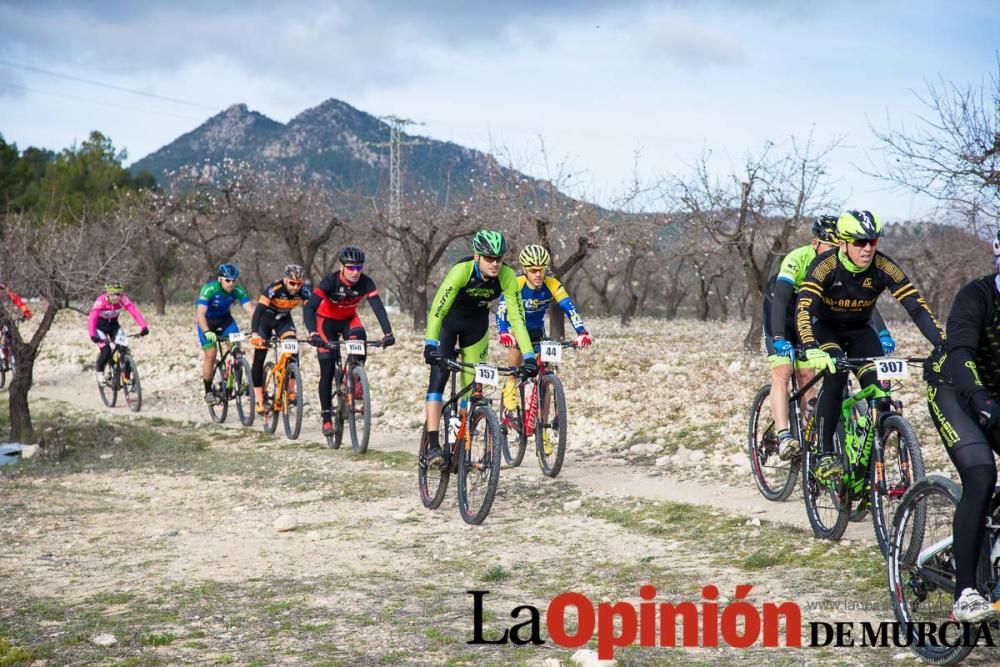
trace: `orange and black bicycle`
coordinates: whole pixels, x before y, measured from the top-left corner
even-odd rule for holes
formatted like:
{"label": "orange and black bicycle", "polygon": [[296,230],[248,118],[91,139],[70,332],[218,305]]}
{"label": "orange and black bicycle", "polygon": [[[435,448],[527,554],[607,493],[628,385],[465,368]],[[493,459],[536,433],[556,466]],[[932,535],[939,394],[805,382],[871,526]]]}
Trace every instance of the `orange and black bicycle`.
{"label": "orange and black bicycle", "polygon": [[299,340],[293,337],[280,338],[272,337],[267,341],[267,346],[274,354],[274,360],[270,360],[265,364],[264,397],[265,411],[263,415],[263,427],[266,433],[275,433],[280,414],[283,421],[285,434],[288,439],[295,440],[300,433],[303,413],[303,388],[299,367],[295,360],[299,350]]}
{"label": "orange and black bicycle", "polygon": [[[430,465],[425,457],[429,446],[426,425],[422,434],[418,457],[418,483],[422,503],[429,509],[436,509],[442,503],[451,473],[458,474],[458,506],[463,520],[470,524],[481,524],[490,511],[499,481],[502,449],[506,447],[504,434],[497,416],[483,393],[483,385],[497,387],[500,376],[516,374],[520,370],[516,367],[505,368],[482,364],[471,364],[448,359],[442,361],[451,372],[451,398],[442,406],[441,425],[441,445],[445,460],[440,466]],[[475,369],[474,381],[458,392],[458,373],[464,368]],[[468,394],[469,400],[467,409],[460,409],[460,399]]]}

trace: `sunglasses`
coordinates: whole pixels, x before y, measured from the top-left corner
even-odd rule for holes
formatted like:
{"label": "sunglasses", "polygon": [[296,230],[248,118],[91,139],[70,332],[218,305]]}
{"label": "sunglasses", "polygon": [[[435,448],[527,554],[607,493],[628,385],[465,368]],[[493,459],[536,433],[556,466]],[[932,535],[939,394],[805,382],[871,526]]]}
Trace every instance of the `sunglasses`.
{"label": "sunglasses", "polygon": [[303,283],[303,281],[299,280],[295,280],[289,279],[288,278],[287,283],[289,287],[300,287]]}
{"label": "sunglasses", "polygon": [[480,255],[481,259],[487,263],[494,264],[500,264],[503,260],[503,256],[492,256]]}
{"label": "sunglasses", "polygon": [[363,267],[363,265],[344,265],[344,268],[349,271],[361,271]]}
{"label": "sunglasses", "polygon": [[220,283],[234,284],[232,283],[234,283],[236,279],[231,279],[220,277],[219,279]]}
{"label": "sunglasses", "polygon": [[872,247],[876,247],[878,243],[878,239],[857,239],[851,241],[851,245],[857,248],[864,248],[871,244]]}

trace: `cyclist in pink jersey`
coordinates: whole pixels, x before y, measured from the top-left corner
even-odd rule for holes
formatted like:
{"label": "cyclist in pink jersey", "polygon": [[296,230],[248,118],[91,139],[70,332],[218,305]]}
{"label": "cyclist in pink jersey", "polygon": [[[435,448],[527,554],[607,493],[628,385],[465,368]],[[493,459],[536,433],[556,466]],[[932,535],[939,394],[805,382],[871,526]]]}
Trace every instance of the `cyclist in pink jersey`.
{"label": "cyclist in pink jersey", "polygon": [[88,322],[88,332],[91,340],[100,347],[96,369],[97,381],[101,386],[107,383],[104,372],[106,366],[111,356],[111,348],[108,342],[114,339],[119,330],[119,315],[123,309],[129,313],[141,330],[138,335],[143,337],[149,333],[148,325],[135,304],[124,292],[121,282],[112,282],[105,285],[105,291],[97,297],[90,311]]}

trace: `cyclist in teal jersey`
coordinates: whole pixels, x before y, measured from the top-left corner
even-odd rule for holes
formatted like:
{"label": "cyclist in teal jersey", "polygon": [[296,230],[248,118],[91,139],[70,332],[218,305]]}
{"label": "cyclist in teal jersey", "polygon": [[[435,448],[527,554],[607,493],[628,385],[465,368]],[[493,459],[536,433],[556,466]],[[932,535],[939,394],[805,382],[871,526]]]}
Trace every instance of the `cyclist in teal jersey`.
{"label": "cyclist in teal jersey", "polygon": [[[448,379],[448,370],[441,360],[454,357],[455,345],[460,346],[462,362],[471,363],[485,362],[488,352],[489,304],[503,294],[507,303],[507,316],[524,359],[520,373],[526,377],[537,375],[538,368],[531,341],[525,326],[524,308],[517,283],[517,276],[512,268],[503,264],[503,256],[508,248],[502,233],[490,230],[481,230],[475,234],[472,244],[474,256],[464,258],[451,267],[439,288],[430,307],[425,336],[424,359],[431,367],[425,410],[428,438],[427,465],[438,466],[443,460],[439,437],[443,393]],[[473,381],[473,372],[467,369],[462,372],[462,387]]]}
{"label": "cyclist in teal jersey", "polygon": [[207,283],[201,288],[196,303],[196,329],[200,345],[204,352],[202,376],[205,390],[205,402],[211,405],[217,404],[218,399],[212,390],[212,377],[217,353],[215,344],[218,336],[239,332],[239,328],[232,316],[230,308],[238,300],[248,315],[253,317],[254,307],[246,291],[242,286],[236,284],[239,274],[238,268],[233,264],[225,263],[218,266],[218,279]]}

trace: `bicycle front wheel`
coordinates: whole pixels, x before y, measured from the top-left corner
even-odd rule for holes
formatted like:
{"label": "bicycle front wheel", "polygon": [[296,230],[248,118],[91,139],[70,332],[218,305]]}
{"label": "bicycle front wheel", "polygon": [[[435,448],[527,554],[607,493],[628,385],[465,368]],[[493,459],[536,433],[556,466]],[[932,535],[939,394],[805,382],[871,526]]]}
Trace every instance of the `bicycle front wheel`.
{"label": "bicycle front wheel", "polygon": [[[889,593],[895,617],[911,635],[911,649],[927,663],[941,665],[955,664],[969,655],[975,644],[962,646],[962,625],[951,621],[955,584],[955,564],[952,540],[952,526],[954,513],[962,494],[961,486],[936,474],[916,481],[899,502],[893,518],[887,567]],[[945,635],[940,642],[918,641],[918,628],[933,622]],[[976,573],[978,582],[985,582],[989,574],[988,545],[980,557]]]}
{"label": "bicycle front wheel", "polygon": [[[871,496],[872,516],[875,534],[884,558],[888,556],[890,545],[890,531],[894,513],[906,491],[918,480],[926,476],[920,446],[913,428],[905,418],[897,414],[893,414],[886,417],[882,423],[881,437],[883,446],[882,461],[872,461]],[[884,480],[884,492],[879,488]]]}
{"label": "bicycle front wheel", "polygon": [[[831,540],[839,540],[846,530],[850,515],[850,504],[848,492],[842,480],[821,482],[815,475],[821,436],[817,433],[815,443],[811,443],[804,451],[802,466],[802,490],[808,519],[816,538]],[[838,437],[834,437],[834,456],[839,460],[843,461],[842,448]]]}
{"label": "bicycle front wheel", "polygon": [[263,429],[266,433],[273,434],[276,430],[279,418],[278,412],[275,408],[278,391],[277,375],[274,372],[274,363],[270,361],[265,364],[264,371],[265,376],[264,391],[265,412],[262,416],[262,425]]}
{"label": "bicycle front wheel", "polygon": [[282,415],[285,434],[288,439],[295,440],[300,435],[303,413],[303,388],[300,371],[296,363],[290,362],[286,367],[284,379],[285,385],[283,396]]}
{"label": "bicycle front wheel", "polygon": [[228,412],[228,393],[226,385],[228,380],[226,370],[223,363],[217,363],[213,377],[212,390],[215,396],[216,403],[208,406],[209,413],[213,421],[217,423],[221,423],[225,422]]}
{"label": "bicycle front wheel", "polygon": [[117,366],[113,361],[109,361],[112,370],[110,383],[104,384],[98,383],[99,393],[104,404],[108,407],[114,407],[117,401],[118,385],[118,371]]}
{"label": "bicycle front wheel", "polygon": [[142,404],[142,398],[140,378],[136,363],[130,354],[124,356],[121,361],[121,384],[126,402],[129,408],[133,412],[140,412]]}
{"label": "bicycle front wheel", "polygon": [[234,376],[234,394],[237,412],[240,420],[243,425],[248,427],[252,426],[255,418],[254,396],[250,364],[244,356],[233,368]]}
{"label": "bicycle front wheel", "polygon": [[[752,402],[748,426],[748,449],[751,471],[759,492],[767,499],[773,501],[785,501],[794,490],[801,463],[801,454],[785,462],[780,457],[780,447],[771,406],[770,397],[771,384],[765,384],[758,391]],[[804,449],[807,444],[801,443]]]}
{"label": "bicycle front wheel", "polygon": [[559,378],[553,374],[546,374],[540,379],[537,389],[538,404],[536,413],[535,434],[536,453],[539,465],[544,475],[553,478],[558,475],[563,464],[566,451],[567,429],[567,414],[565,394]]}
{"label": "bicycle front wheel", "polygon": [[[426,459],[426,453],[429,446],[426,424],[422,433],[420,445],[418,452],[418,483],[422,504],[429,509],[437,509],[443,500],[448,486],[450,475],[450,466],[428,466]],[[441,424],[446,427],[441,430],[441,443],[443,451],[449,451],[452,445],[447,440],[447,426],[451,412],[447,407],[442,413]]]}
{"label": "bicycle front wheel", "polygon": [[458,449],[458,501],[460,514],[467,523],[474,525],[481,524],[486,518],[491,508],[499,481],[503,435],[496,415],[487,404],[479,404],[474,407],[469,417],[469,441]]}
{"label": "bicycle front wheel", "polygon": [[363,366],[357,365],[350,368],[348,382],[348,397],[347,401],[348,411],[348,420],[353,448],[356,453],[363,454],[367,451],[371,427],[371,400],[369,382]]}

